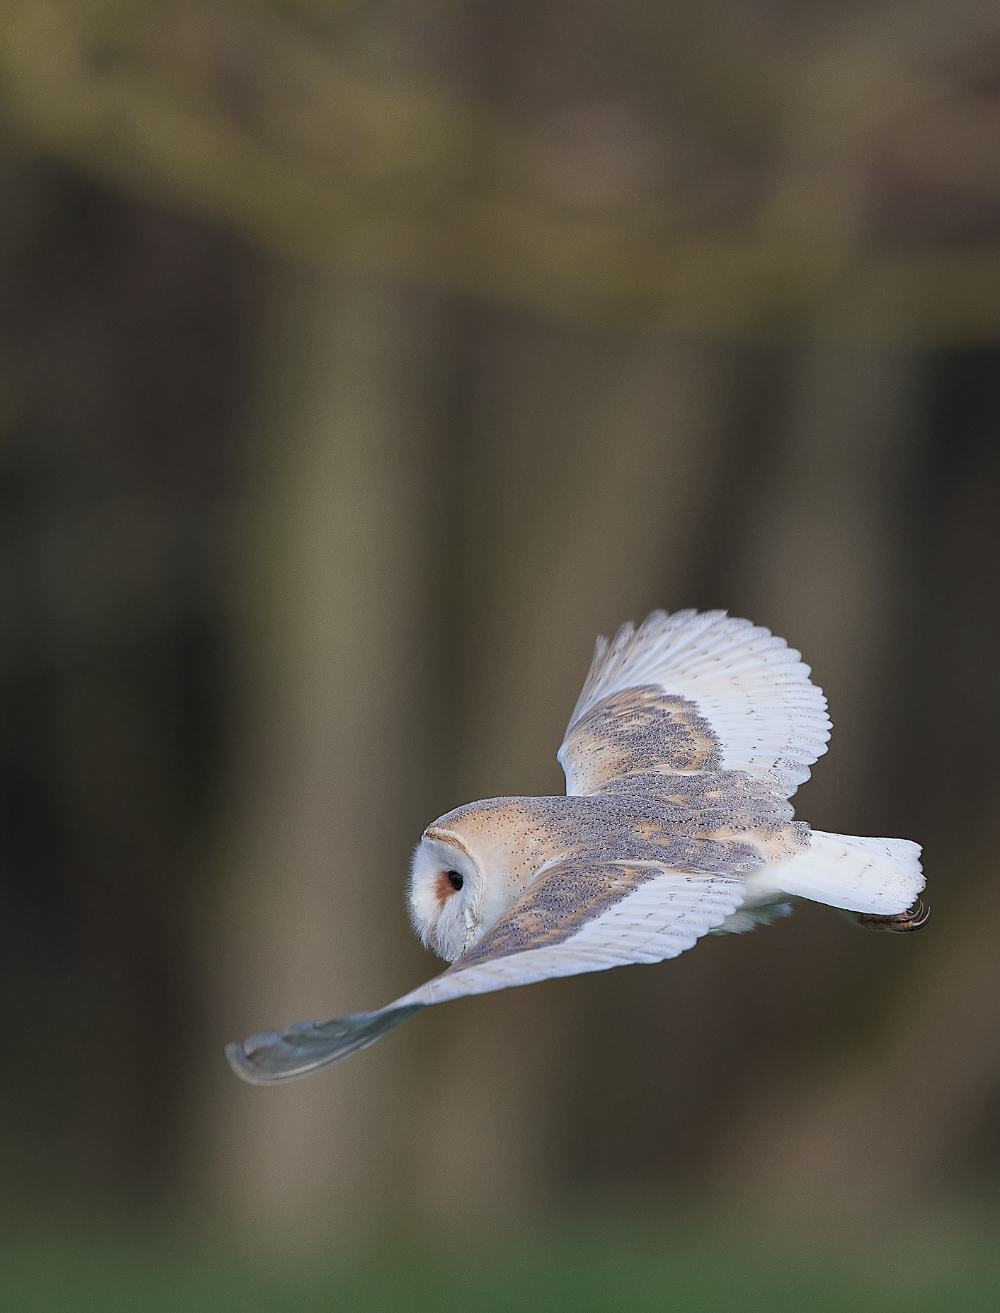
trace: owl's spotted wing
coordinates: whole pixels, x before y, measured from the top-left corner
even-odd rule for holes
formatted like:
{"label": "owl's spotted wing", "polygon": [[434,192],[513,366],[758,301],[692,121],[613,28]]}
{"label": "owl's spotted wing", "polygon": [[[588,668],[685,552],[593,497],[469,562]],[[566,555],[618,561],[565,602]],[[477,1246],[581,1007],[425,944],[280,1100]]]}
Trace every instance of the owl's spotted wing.
{"label": "owl's spotted wing", "polygon": [[653,612],[638,629],[624,624],[612,641],[598,639],[594,659],[559,753],[570,794],[587,794],[614,787],[631,775],[736,769],[787,798],[809,777],[809,767],[825,750],[831,728],[822,691],[812,684],[798,653],[768,631],[720,612]]}
{"label": "owl's spotted wing", "polygon": [[[686,873],[659,863],[593,859],[565,861],[542,873],[508,912],[476,944],[443,973],[378,1012],[356,1014],[325,1023],[299,1022],[279,1034],[263,1033],[226,1049],[236,1075],[253,1084],[276,1084],[306,1075],[364,1048],[424,1006],[555,977],[598,971],[632,963],[653,963],[679,955],[738,908],[745,894],[740,873]],[[710,847],[716,857],[719,844]]]}
{"label": "owl's spotted wing", "polygon": [[740,907],[746,891],[740,871],[692,874],[662,864],[590,859],[565,861],[543,873],[495,925],[444,973],[424,986],[435,1002],[460,995],[485,992],[557,976],[574,975],[634,963],[653,963],[678,956]]}

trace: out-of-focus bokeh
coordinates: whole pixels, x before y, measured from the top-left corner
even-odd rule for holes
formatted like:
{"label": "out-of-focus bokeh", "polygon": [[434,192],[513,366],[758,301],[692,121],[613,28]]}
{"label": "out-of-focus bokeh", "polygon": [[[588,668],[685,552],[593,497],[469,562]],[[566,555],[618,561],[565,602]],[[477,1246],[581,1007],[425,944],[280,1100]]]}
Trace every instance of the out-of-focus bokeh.
{"label": "out-of-focus bokeh", "polygon": [[[88,1289],[62,1238],[141,1225],[220,1237],[276,1264],[305,1249],[372,1254],[374,1267],[341,1272],[343,1307],[469,1307],[469,1291],[391,1275],[380,1253],[442,1243],[466,1282],[471,1254],[493,1286],[511,1274],[483,1239],[518,1251],[525,1284],[503,1307],[563,1307],[659,1307],[658,1280],[680,1309],[765,1307],[864,1308],[953,1308],[975,1219],[993,1215],[1000,1179],[1000,621],[1000,11],[994,3],[788,0],[4,0],[0,7],[0,776],[0,1210],[19,1308],[69,1308],[64,1291]],[[676,962],[551,982],[447,1005],[316,1079],[267,1091],[238,1084],[221,1059],[222,1043],[260,1029],[379,1006],[437,970],[410,934],[402,895],[411,847],[430,818],[476,796],[562,791],[555,753],[598,632],[686,605],[747,615],[798,646],[830,698],[834,741],[797,800],[800,815],[826,831],[910,837],[924,843],[932,928],[916,938],[867,935],[820,907],[750,936],[709,939]],[[824,1276],[806,1296],[784,1256],[797,1235],[847,1235],[882,1238],[880,1277],[843,1253],[844,1299]],[[176,1286],[137,1276],[156,1308],[256,1308],[237,1282],[186,1270]],[[758,1267],[715,1270],[711,1235],[740,1229],[759,1226]],[[117,1238],[94,1271],[145,1261]],[[596,1240],[612,1217],[629,1243]],[[995,1308],[996,1275],[975,1289]]]}

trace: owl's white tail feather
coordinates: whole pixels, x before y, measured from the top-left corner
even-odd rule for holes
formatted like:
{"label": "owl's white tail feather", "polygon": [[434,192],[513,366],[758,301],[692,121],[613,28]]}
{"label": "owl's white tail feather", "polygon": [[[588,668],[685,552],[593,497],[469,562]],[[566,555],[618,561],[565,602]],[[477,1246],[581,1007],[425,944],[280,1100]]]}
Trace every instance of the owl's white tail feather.
{"label": "owl's white tail feather", "polygon": [[908,910],[926,884],[920,862],[921,846],[908,840],[846,836],[812,830],[809,849],[780,865],[770,865],[766,875],[786,895],[800,897],[845,910],[880,915],[892,915]]}

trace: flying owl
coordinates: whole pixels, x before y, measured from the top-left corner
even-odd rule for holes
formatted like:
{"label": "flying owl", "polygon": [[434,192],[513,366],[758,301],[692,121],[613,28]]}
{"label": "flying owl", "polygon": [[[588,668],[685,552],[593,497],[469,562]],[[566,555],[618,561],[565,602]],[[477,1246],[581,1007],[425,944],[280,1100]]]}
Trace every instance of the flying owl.
{"label": "flying owl", "polygon": [[442,816],[426,828],[413,857],[409,889],[410,916],[422,942],[452,964],[442,973],[378,1011],[349,1015],[320,1024],[304,1021],[227,1046],[227,1057],[238,1076],[254,1084],[278,1084],[315,1072],[367,1046],[427,1005],[545,979],[676,957],[707,933],[742,933],[790,913],[792,900],[806,899],[839,909],[860,926],[898,932],[918,930],[930,915],[917,898],[924,885],[917,843],[899,839],[849,837],[814,830],[794,817],[788,800],[826,749],[830,728],[825,699],[796,652],[767,630],[719,611],[653,612],[637,629],[626,623],[611,642],[598,638],[594,659],[558,755],[567,780],[565,797],[504,797],[470,803]]}

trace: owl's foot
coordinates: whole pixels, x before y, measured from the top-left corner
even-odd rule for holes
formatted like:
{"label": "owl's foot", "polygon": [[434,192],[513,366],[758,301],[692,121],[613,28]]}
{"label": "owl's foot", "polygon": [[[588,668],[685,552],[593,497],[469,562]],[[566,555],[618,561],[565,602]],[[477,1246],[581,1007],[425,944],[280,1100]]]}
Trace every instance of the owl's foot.
{"label": "owl's foot", "polygon": [[918,899],[907,910],[897,914],[884,916],[857,912],[850,914],[853,921],[858,925],[875,931],[897,933],[905,933],[921,929],[926,925],[930,917],[930,909]]}

